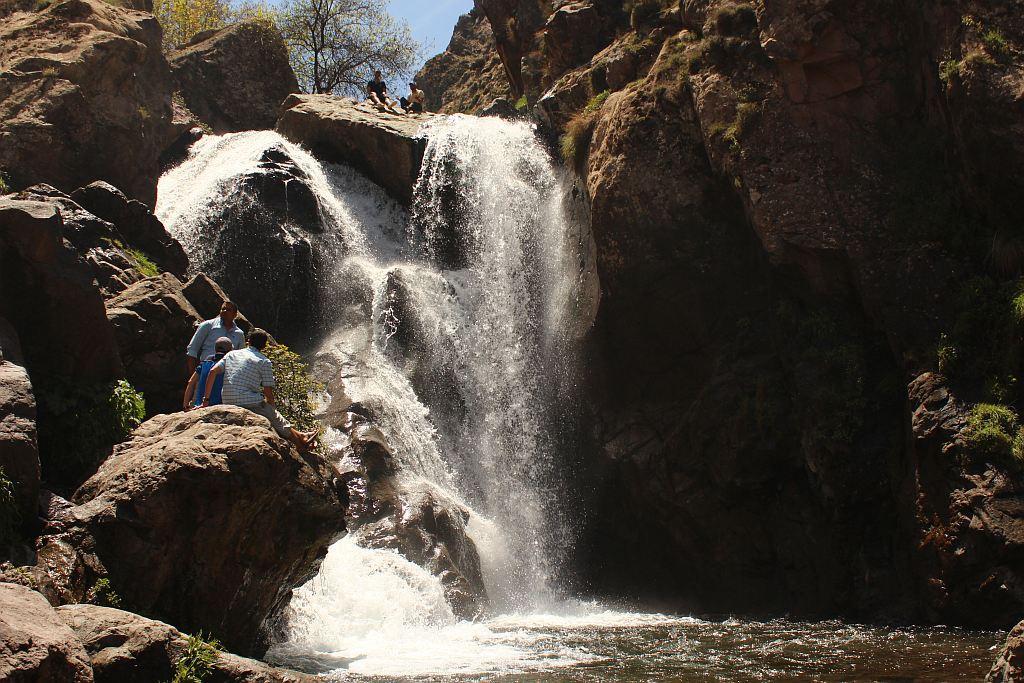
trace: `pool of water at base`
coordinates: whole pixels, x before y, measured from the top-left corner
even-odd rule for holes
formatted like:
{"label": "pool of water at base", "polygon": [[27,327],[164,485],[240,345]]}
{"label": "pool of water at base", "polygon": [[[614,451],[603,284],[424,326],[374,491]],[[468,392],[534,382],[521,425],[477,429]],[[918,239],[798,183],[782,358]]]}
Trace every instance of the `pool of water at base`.
{"label": "pool of water at base", "polygon": [[942,628],[889,628],[828,622],[708,620],[652,614],[601,612],[582,616],[529,615],[500,617],[477,623],[464,622],[430,633],[404,634],[395,641],[358,651],[327,653],[271,651],[271,662],[322,675],[326,681],[474,681],[513,682],[672,681],[676,682],[719,681],[843,681],[928,682],[983,681],[1006,634]]}

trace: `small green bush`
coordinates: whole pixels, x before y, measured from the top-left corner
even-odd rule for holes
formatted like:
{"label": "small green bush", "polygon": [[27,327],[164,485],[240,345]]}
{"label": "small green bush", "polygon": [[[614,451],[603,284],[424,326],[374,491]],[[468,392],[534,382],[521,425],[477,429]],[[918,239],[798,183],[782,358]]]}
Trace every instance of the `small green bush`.
{"label": "small green bush", "polygon": [[0,195],[8,194],[12,192],[7,175],[2,171],[0,171]]}
{"label": "small green bush", "polygon": [[49,481],[64,485],[74,486],[100,462],[110,447],[125,440],[145,417],[145,398],[123,379],[107,385],[80,386],[64,381],[51,379],[40,384],[37,390],[39,405],[39,444],[44,476]]}
{"label": "small green bush", "polygon": [[1010,46],[1005,36],[997,29],[992,28],[985,31],[981,34],[981,39],[987,51],[994,56],[1005,57],[1010,55]]}
{"label": "small green bush", "polygon": [[99,578],[89,592],[85,600],[90,604],[120,609],[123,605],[121,598],[113,589],[108,578]]}
{"label": "small green bush", "polygon": [[203,683],[210,674],[222,648],[221,644],[215,639],[208,639],[202,632],[198,634],[189,636],[185,650],[175,662],[175,672],[171,683]]}
{"label": "small green bush", "polygon": [[522,95],[517,101],[514,106],[519,111],[524,111],[528,105],[528,101],[526,95]]}
{"label": "small green bush", "polygon": [[600,109],[604,104],[610,94],[610,90],[604,90],[593,97],[589,100],[583,111],[586,113],[592,113]]}
{"label": "small green bush", "polygon": [[968,424],[963,433],[965,450],[969,456],[1006,462],[1013,457],[1014,445],[1019,429],[1019,420],[1015,411],[1007,406],[984,403],[973,407],[968,417]]}
{"label": "small green bush", "polygon": [[152,277],[160,274],[160,269],[145,253],[140,250],[128,247],[124,250],[134,263],[139,272],[145,277]]}
{"label": "small green bush", "polygon": [[8,542],[16,539],[18,526],[20,522],[20,514],[17,508],[14,494],[15,484],[7,476],[2,466],[0,466],[0,542]]}
{"label": "small green bush", "polygon": [[277,386],[275,393],[277,407],[284,417],[299,431],[309,431],[316,428],[318,424],[315,414],[315,395],[324,390],[324,386],[311,376],[307,365],[301,356],[282,344],[274,344],[265,350],[266,355],[272,362]]}
{"label": "small green bush", "polygon": [[757,27],[756,11],[751,5],[743,3],[733,3],[721,6],[716,10],[711,19],[717,33],[726,36],[747,36]]}
{"label": "small green bush", "polygon": [[946,84],[950,83],[955,77],[960,75],[960,70],[961,66],[959,61],[955,59],[947,59],[942,62],[939,67],[939,76],[941,81]]}

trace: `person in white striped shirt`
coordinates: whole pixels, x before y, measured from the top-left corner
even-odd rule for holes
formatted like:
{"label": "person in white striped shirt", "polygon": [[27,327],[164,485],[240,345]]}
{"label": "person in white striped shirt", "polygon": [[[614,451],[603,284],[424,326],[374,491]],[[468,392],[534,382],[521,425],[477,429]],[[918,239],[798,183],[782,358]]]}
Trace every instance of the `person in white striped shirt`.
{"label": "person in white striped shirt", "polygon": [[271,362],[262,352],[268,342],[268,334],[258,328],[250,332],[247,348],[228,352],[209,372],[202,407],[208,406],[212,387],[217,376],[224,375],[222,395],[223,403],[243,407],[268,419],[279,435],[290,440],[302,451],[307,450],[317,438],[317,430],[304,433],[293,428],[275,407],[275,393],[276,383]]}

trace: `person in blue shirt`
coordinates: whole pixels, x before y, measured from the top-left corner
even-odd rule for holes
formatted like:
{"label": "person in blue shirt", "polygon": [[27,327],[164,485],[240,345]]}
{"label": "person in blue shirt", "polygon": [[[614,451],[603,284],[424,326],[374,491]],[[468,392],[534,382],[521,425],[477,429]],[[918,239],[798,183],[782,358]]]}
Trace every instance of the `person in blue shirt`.
{"label": "person in blue shirt", "polygon": [[[226,337],[221,337],[215,341],[215,353],[204,360],[193,373],[185,390],[183,401],[183,410],[187,412],[194,408],[202,406],[209,374],[212,368],[228,353],[234,349],[232,340]],[[222,404],[223,376],[219,374],[214,380],[210,394],[210,399],[208,405],[218,405]]]}
{"label": "person in blue shirt", "polygon": [[234,323],[238,313],[238,307],[231,301],[223,301],[219,316],[201,323],[198,327],[187,348],[187,361],[188,375],[192,375],[201,361],[215,354],[215,342],[224,336],[231,340],[234,349],[242,349],[245,345],[245,332]]}

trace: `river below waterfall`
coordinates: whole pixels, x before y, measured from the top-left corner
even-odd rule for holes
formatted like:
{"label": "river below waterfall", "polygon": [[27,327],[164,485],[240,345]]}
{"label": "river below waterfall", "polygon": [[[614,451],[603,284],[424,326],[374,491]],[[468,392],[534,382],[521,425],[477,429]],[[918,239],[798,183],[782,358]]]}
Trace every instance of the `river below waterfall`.
{"label": "river below waterfall", "polygon": [[[710,620],[622,611],[572,599],[566,574],[581,521],[567,511],[574,476],[561,453],[572,448],[583,336],[593,319],[596,289],[587,272],[590,244],[578,223],[566,184],[528,125],[458,116],[435,119],[426,129],[427,152],[411,211],[405,211],[352,169],[323,163],[271,131],[206,137],[194,146],[187,160],[162,178],[157,213],[199,267],[230,283],[242,257],[252,263],[245,276],[259,285],[260,249],[243,257],[218,251],[227,223],[238,234],[232,243],[245,250],[247,224],[232,217],[251,208],[253,179],[287,168],[285,213],[300,181],[316,198],[319,223],[312,232],[274,219],[275,245],[285,255],[298,243],[317,266],[316,341],[308,353],[338,378],[351,404],[370,412],[388,438],[404,482],[434,491],[467,514],[466,532],[478,552],[488,608],[478,620],[458,619],[440,578],[394,551],[361,543],[358,529],[333,545],[318,575],[295,591],[268,660],[335,680],[728,681],[941,681],[982,679],[993,658],[999,634],[937,629],[897,629],[783,621]],[[342,454],[345,436],[329,429],[328,450]],[[263,289],[291,286],[288,278]]]}

